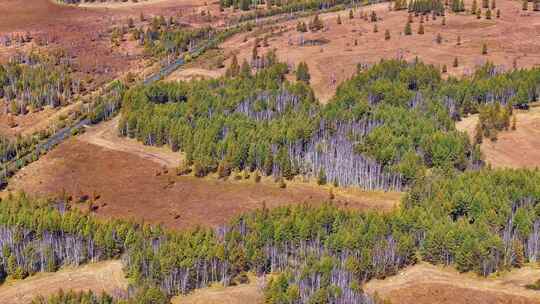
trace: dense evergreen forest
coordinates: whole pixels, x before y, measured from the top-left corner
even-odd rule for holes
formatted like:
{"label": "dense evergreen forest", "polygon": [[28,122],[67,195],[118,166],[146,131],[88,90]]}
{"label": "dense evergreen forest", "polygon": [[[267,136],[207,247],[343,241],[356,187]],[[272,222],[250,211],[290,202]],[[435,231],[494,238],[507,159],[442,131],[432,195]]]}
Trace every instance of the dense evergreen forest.
{"label": "dense evergreen forest", "polygon": [[481,165],[479,148],[470,144],[466,134],[455,131],[454,121],[464,114],[477,112],[482,104],[493,103],[510,104],[525,103],[536,100],[540,89],[540,70],[518,70],[504,73],[489,64],[481,68],[471,78],[443,80],[435,67],[418,62],[383,61],[367,69],[359,71],[358,75],[340,86],[334,99],[325,106],[319,105],[308,85],[302,82],[290,83],[284,79],[289,67],[276,61],[274,53],[270,52],[263,59],[266,67],[253,74],[247,63],[229,72],[227,77],[214,80],[174,83],[158,83],[147,87],[139,86],[129,91],[124,98],[120,131],[123,135],[136,138],[148,145],[168,145],[174,150],[185,152],[188,163],[199,177],[217,171],[222,175],[235,170],[259,170],[264,174],[291,178],[296,175],[318,177],[338,185],[356,185],[366,189],[400,190],[416,179],[425,175],[429,168],[445,171],[475,169]]}
{"label": "dense evergreen forest", "polygon": [[62,52],[45,55],[34,53],[20,54],[11,58],[10,62],[0,65],[0,99],[3,99],[8,106],[9,112],[13,114],[24,114],[32,110],[38,110],[45,106],[56,107],[68,103],[73,96],[81,92],[82,88],[81,81],[72,76],[72,63]]}
{"label": "dense evergreen forest", "polygon": [[372,303],[372,299],[362,292],[362,284],[372,278],[379,278],[395,274],[400,268],[416,262],[419,258],[437,264],[455,265],[460,271],[474,271],[483,275],[537,261],[540,256],[540,173],[536,170],[495,170],[484,169],[450,176],[433,176],[414,185],[400,208],[388,214],[368,213],[342,210],[330,204],[315,208],[303,205],[260,210],[240,216],[225,226],[214,229],[199,228],[181,232],[169,232],[157,227],[121,221],[100,221],[85,213],[72,209],[63,200],[45,201],[32,200],[23,195],[9,197],[3,200],[0,212],[0,269],[3,277],[23,278],[38,271],[53,271],[66,264],[72,265],[122,256],[127,274],[135,288],[135,293],[149,290],[156,296],[156,287],[166,296],[183,293],[219,281],[226,285],[243,282],[247,270],[260,274],[273,272],[282,273],[268,282],[265,294],[268,303],[353,303]]}

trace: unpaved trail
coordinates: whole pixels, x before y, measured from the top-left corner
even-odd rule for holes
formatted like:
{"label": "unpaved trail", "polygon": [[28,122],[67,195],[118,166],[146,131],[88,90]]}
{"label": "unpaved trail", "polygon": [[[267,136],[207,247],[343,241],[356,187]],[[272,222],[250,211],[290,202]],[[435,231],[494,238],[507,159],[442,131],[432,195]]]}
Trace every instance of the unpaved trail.
{"label": "unpaved trail", "polygon": [[[537,103],[532,106],[530,110],[526,111],[515,110],[516,116],[516,130],[512,130],[499,132],[497,140],[494,142],[488,139],[484,139],[481,148],[487,162],[496,168],[531,168],[540,167],[540,104]],[[463,131],[467,132],[472,139],[476,125],[478,121],[478,115],[471,115],[456,124],[457,129]]]}
{"label": "unpaved trail", "polygon": [[118,260],[113,260],[85,265],[80,267],[72,267],[64,269],[54,273],[40,273],[23,280],[10,282],[0,285],[0,303],[11,304],[21,304],[30,303],[36,296],[41,295],[45,297],[55,293],[60,289],[66,290],[83,291],[91,290],[95,292],[100,293],[104,291],[110,294],[114,294],[127,289],[127,281],[122,270],[122,263]]}
{"label": "unpaved trail", "polygon": [[171,151],[168,147],[158,147],[146,146],[133,139],[118,136],[118,131],[119,115],[112,120],[105,122],[95,126],[88,127],[86,133],[80,136],[79,139],[88,143],[112,150],[124,152],[136,155],[144,159],[150,160],[166,167],[173,168],[178,166],[182,157],[180,153]]}
{"label": "unpaved trail", "polygon": [[533,282],[540,278],[540,269],[529,267],[520,268],[493,278],[483,278],[473,274],[461,274],[452,268],[444,268],[425,263],[421,263],[403,270],[396,275],[383,280],[374,280],[369,282],[364,286],[364,290],[371,294],[377,293],[383,298],[388,299],[393,303],[409,304],[446,303],[450,304],[471,303],[481,304],[496,303],[540,303],[540,292],[527,289],[524,286]]}

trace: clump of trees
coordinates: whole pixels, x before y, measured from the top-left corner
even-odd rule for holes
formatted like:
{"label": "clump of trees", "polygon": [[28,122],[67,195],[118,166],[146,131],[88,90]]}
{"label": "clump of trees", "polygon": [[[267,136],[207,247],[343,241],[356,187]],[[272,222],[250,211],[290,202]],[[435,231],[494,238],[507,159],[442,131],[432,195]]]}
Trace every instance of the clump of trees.
{"label": "clump of trees", "polygon": [[475,140],[477,143],[481,143],[483,137],[491,139],[493,141],[497,139],[497,132],[504,130],[508,130],[510,127],[512,114],[513,114],[512,104],[510,103],[505,106],[501,106],[499,102],[494,104],[489,104],[481,106],[479,110],[479,119],[478,124],[475,130]]}
{"label": "clump of trees", "polygon": [[311,31],[315,32],[323,29],[324,28],[324,24],[322,20],[320,18],[318,14],[315,14],[315,15],[310,21],[308,26]]}
{"label": "clump of trees", "polygon": [[72,68],[73,70],[72,60],[62,52],[52,52],[49,54],[40,54],[32,52],[27,54],[19,54],[11,58],[9,62],[4,64],[0,64],[0,98],[7,104],[9,112],[15,115],[25,114],[29,111],[40,110],[45,106],[56,107],[69,103],[74,96],[84,90],[84,85],[80,80],[73,76]]}
{"label": "clump of trees", "polygon": [[296,72],[296,80],[306,82],[304,83],[309,84],[310,79],[310,75],[308,65],[304,62],[300,62],[298,65]]}

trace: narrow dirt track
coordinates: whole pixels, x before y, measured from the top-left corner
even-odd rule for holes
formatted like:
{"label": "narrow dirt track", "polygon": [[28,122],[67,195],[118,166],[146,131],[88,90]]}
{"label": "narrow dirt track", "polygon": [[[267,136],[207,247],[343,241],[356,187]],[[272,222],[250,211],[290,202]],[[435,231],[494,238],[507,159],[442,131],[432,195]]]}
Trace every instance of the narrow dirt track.
{"label": "narrow dirt track", "polygon": [[0,286],[0,303],[7,304],[23,304],[30,303],[36,296],[41,295],[45,297],[57,292],[59,289],[68,290],[83,291],[91,290],[95,292],[100,293],[104,291],[111,294],[117,293],[121,290],[126,290],[128,285],[122,270],[122,264],[119,260],[115,260],[85,265],[80,267],[72,267],[64,269],[54,273],[40,273],[26,279],[6,283]]}
{"label": "narrow dirt track", "polygon": [[145,146],[135,140],[119,136],[118,131],[119,115],[112,120],[105,122],[95,126],[88,127],[86,133],[79,137],[80,140],[97,146],[116,151],[131,153],[145,159],[150,160],[166,167],[173,168],[178,166],[182,157],[181,158],[181,153],[171,151],[168,147],[157,147]]}

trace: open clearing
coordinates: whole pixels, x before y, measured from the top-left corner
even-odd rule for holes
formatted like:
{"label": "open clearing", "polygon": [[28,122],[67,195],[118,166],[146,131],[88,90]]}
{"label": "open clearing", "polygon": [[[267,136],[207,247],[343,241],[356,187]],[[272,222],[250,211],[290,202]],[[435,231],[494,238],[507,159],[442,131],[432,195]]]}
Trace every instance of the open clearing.
{"label": "open clearing", "polygon": [[55,293],[60,289],[66,290],[83,291],[91,290],[95,292],[100,293],[104,291],[113,295],[120,293],[124,294],[128,284],[124,276],[122,269],[122,263],[118,260],[90,264],[79,267],[70,267],[54,273],[40,273],[23,280],[8,282],[0,286],[0,303],[13,304],[23,304],[30,303],[32,299],[39,295],[46,297]]}
{"label": "open clearing", "polygon": [[[317,95],[322,102],[328,101],[333,95],[338,84],[352,76],[358,63],[373,64],[383,58],[391,58],[402,57],[407,60],[413,60],[416,56],[425,62],[441,66],[446,63],[450,74],[458,75],[470,73],[476,66],[488,61],[511,68],[515,59],[518,67],[528,67],[540,64],[540,12],[521,12],[521,1],[499,0],[496,7],[501,10],[501,18],[497,19],[493,11],[493,20],[477,19],[475,15],[447,13],[445,26],[442,25],[442,16],[434,20],[430,19],[424,23],[425,35],[417,34],[420,17],[415,17],[412,25],[413,35],[409,36],[402,35],[408,16],[407,11],[388,11],[388,4],[384,3],[361,8],[356,13],[356,17],[352,20],[348,18],[348,11],[320,15],[328,29],[325,31],[302,33],[296,31],[296,21],[279,24],[287,27],[285,32],[271,36],[268,40],[269,46],[258,48],[259,55],[275,47],[279,59],[294,66],[303,60],[308,64],[311,75],[311,83]],[[252,33],[238,35],[221,44],[225,54],[238,53],[240,62],[246,57],[250,62],[255,38]],[[382,20],[377,22],[378,32],[374,33],[374,23],[362,20],[359,16],[359,11],[369,14],[373,9]],[[481,50],[484,41],[488,47],[488,55],[482,57]],[[435,40],[438,33],[442,34],[443,42],[438,45]],[[319,41],[312,44],[300,45],[301,37],[306,41]],[[386,29],[390,30],[391,39],[386,41],[384,37]],[[457,56],[459,63],[457,68],[452,67],[453,60]],[[337,14],[341,15],[342,25],[337,24]],[[466,0],[466,8],[470,8],[472,0]],[[456,44],[459,34],[461,38],[461,46]],[[303,20],[308,23],[309,17]],[[244,42],[245,35],[249,38]],[[358,45],[353,45],[356,39]],[[267,34],[260,34],[260,38]]]}
{"label": "open clearing", "polygon": [[177,296],[172,298],[171,303],[174,304],[231,304],[260,304],[264,303],[264,297],[262,291],[264,287],[264,277],[259,278],[250,278],[250,283],[235,286],[225,287],[218,285],[196,290],[185,296]]}
{"label": "open clearing", "polygon": [[[481,149],[488,163],[497,168],[505,167],[510,168],[533,168],[540,167],[540,104],[535,104],[527,111],[519,110],[515,110],[517,119],[516,130],[503,131],[498,133],[497,140],[493,142],[488,139],[484,139],[481,145]],[[474,132],[478,119],[478,115],[470,115],[455,125],[459,130],[467,132],[472,139]]]}
{"label": "open clearing", "polygon": [[[8,46],[0,46],[0,62],[5,62],[18,51],[61,49],[65,51],[67,56],[74,60],[74,71],[75,77],[83,80],[87,89],[92,90],[113,79],[120,77],[130,71],[140,76],[148,75],[149,70],[157,70],[159,64],[154,64],[143,56],[143,49],[130,39],[130,34],[126,35],[126,40],[118,47],[113,47],[111,40],[111,30],[115,27],[126,26],[128,19],[132,17],[137,27],[143,25],[139,17],[142,12],[148,21],[154,16],[174,17],[176,21],[196,27],[211,24],[217,25],[222,24],[226,14],[221,14],[216,3],[208,5],[203,1],[197,0],[178,1],[174,0],[162,0],[150,1],[137,5],[128,4],[114,9],[107,7],[83,7],[59,4],[52,0],[2,0],[0,4],[0,10],[3,14],[0,20],[0,42],[6,37],[28,33],[33,41],[22,44],[15,42]],[[44,120],[48,122],[59,109],[48,109],[35,113],[8,118],[3,105],[0,109],[0,132],[4,135],[12,136],[37,130],[36,124],[42,125]],[[213,16],[210,20],[201,16],[200,10],[211,11]],[[8,128],[8,119],[12,119],[18,126],[14,128]]]}
{"label": "open clearing", "polygon": [[[260,208],[264,205],[270,208],[293,203],[319,204],[329,200],[329,187],[321,187],[313,183],[306,183],[298,181],[289,182],[286,189],[281,189],[269,178],[265,178],[259,183],[255,183],[253,178],[246,180],[235,180],[231,177],[226,181],[211,177],[201,179],[191,176],[176,176],[173,169],[163,168],[177,166],[181,153],[171,153],[167,148],[147,147],[131,139],[119,138],[116,134],[115,121],[111,121],[89,130],[82,136],[69,139],[35,162],[22,169],[13,177],[7,191],[23,190],[33,195],[56,196],[64,191],[76,200],[83,195],[93,196],[98,195],[96,215],[102,217],[130,218],[155,223],[161,223],[170,228],[184,228],[199,225],[219,225],[244,212]],[[341,189],[334,192],[336,205],[357,209],[370,209],[380,211],[388,211],[393,209],[402,197],[402,193],[388,192],[367,192],[356,189]],[[74,205],[85,208],[83,203]]]}
{"label": "open clearing", "polygon": [[383,280],[374,280],[364,285],[364,290],[371,294],[377,292],[382,298],[389,299],[392,303],[409,304],[422,304],[433,303],[450,304],[473,303],[477,304],[504,303],[520,303],[524,304],[535,303],[540,303],[540,292],[532,290],[528,290],[524,286],[533,282],[540,278],[540,269],[528,267],[524,267],[493,278],[482,278],[472,274],[461,274],[451,268],[444,268],[424,263],[407,268],[396,275]]}

